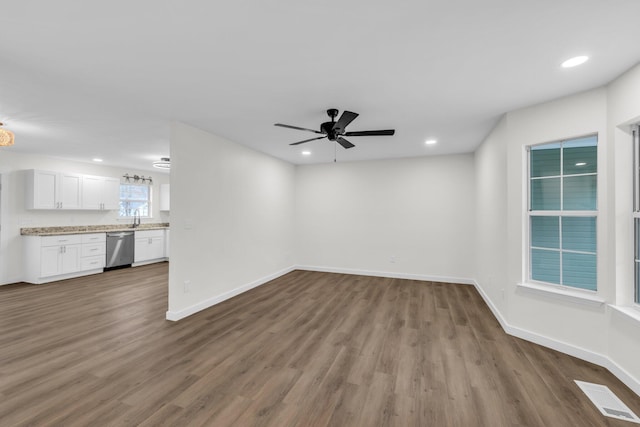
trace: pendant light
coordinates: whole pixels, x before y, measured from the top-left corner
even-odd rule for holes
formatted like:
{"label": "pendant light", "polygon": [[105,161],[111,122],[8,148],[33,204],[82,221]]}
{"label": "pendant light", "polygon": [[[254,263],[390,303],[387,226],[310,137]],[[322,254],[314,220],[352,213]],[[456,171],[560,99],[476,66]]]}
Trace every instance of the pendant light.
{"label": "pendant light", "polygon": [[[0,142],[0,146],[10,146],[14,145],[14,135],[12,131],[7,130],[0,127]],[[0,122],[0,126],[4,124]]]}

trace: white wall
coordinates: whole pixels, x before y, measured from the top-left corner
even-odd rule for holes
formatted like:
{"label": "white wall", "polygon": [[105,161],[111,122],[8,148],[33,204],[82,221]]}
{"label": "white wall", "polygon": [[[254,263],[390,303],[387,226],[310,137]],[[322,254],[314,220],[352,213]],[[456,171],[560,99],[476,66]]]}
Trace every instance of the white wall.
{"label": "white wall", "polygon": [[[595,309],[586,309],[582,306],[571,303],[560,303],[555,299],[517,291],[513,285],[524,282],[527,274],[524,268],[523,258],[527,256],[523,233],[527,223],[525,214],[527,177],[525,146],[594,133],[598,134],[599,161],[598,166],[598,182],[600,190],[605,187],[607,173],[606,158],[607,137],[606,116],[606,89],[599,89],[512,112],[507,114],[507,163],[509,167],[507,171],[508,192],[507,197],[508,249],[509,321],[512,325],[543,336],[554,337],[567,344],[602,354],[606,353],[605,318],[605,306]],[[601,190],[598,194],[598,218],[597,223],[598,237],[598,294],[606,299],[612,294],[613,285],[610,280],[607,256],[607,242],[609,237],[606,233],[607,215],[610,205],[607,192]]]}
{"label": "white wall", "polygon": [[[29,210],[25,209],[26,175],[25,171],[29,169],[38,169],[86,174],[119,178],[125,173],[152,176],[153,180],[152,197],[158,197],[160,184],[169,182],[169,175],[165,173],[125,169],[94,164],[68,161],[50,157],[0,151],[0,173],[2,177],[2,186],[0,204],[0,222],[2,226],[0,233],[0,285],[22,281],[22,241],[19,228],[28,227],[91,225],[114,224],[121,223],[118,219],[118,211],[50,210]],[[159,212],[159,203],[152,203],[153,207],[152,218],[143,220],[143,222],[169,222],[169,212]]]}
{"label": "white wall", "polygon": [[[174,123],[171,133],[172,168],[171,185],[172,228],[171,243],[171,260],[169,278],[169,308],[167,318],[176,320],[214,304],[289,270],[294,266],[293,242],[295,166],[289,164],[187,125]],[[188,292],[185,292],[185,281],[188,281]]]}
{"label": "white wall", "polygon": [[[640,364],[637,357],[640,352],[640,313],[628,315],[612,307],[631,303],[633,274],[631,263],[633,258],[631,216],[631,140],[627,125],[640,117],[640,67],[636,67],[608,86],[539,105],[507,113],[476,153],[477,227],[477,281],[480,289],[507,332],[600,364],[608,368],[640,395]],[[526,281],[526,197],[526,146],[598,132],[599,141],[598,190],[598,296],[605,304],[585,304],[550,293],[534,293],[516,285]]]}
{"label": "white wall", "polygon": [[298,166],[296,178],[296,251],[298,264],[307,268],[331,271],[345,271],[401,277],[417,276],[434,280],[468,282],[474,277],[474,223],[473,208],[475,204],[474,171],[473,155],[450,156]]}
{"label": "white wall", "polygon": [[506,158],[508,138],[507,127],[507,118],[503,117],[483,144],[475,153],[475,188],[476,192],[475,221],[476,243],[474,258],[476,264],[475,275],[477,282],[483,284],[483,288],[489,298],[504,316],[508,313],[507,294],[505,288],[507,281],[508,236],[507,231],[507,163]]}
{"label": "white wall", "polygon": [[[632,141],[629,125],[633,123],[640,123],[640,66],[636,66],[608,86],[608,129],[611,142],[609,160],[610,174],[612,183],[608,188],[611,193],[615,195],[615,218],[611,232],[615,239],[612,249],[616,257],[613,278],[615,285],[615,301],[618,305],[627,306],[633,302],[633,270],[630,264],[633,257],[633,226],[629,215],[633,208],[631,195],[633,190],[632,181]],[[638,381],[640,381],[640,364],[638,356],[640,352],[640,310],[637,311],[637,320],[611,309],[608,327],[608,355],[611,360],[624,369]]]}

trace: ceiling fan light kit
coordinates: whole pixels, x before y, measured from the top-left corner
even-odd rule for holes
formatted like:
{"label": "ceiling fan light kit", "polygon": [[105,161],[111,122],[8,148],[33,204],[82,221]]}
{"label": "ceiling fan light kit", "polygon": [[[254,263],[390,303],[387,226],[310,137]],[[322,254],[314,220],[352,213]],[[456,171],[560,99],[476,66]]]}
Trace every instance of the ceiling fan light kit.
{"label": "ceiling fan light kit", "polygon": [[343,137],[345,136],[389,136],[394,135],[395,130],[391,129],[385,130],[379,130],[359,131],[347,132],[346,128],[354,119],[358,117],[358,113],[348,111],[344,111],[337,122],[335,119],[338,115],[339,111],[333,108],[327,110],[327,114],[331,119],[331,121],[320,124],[320,130],[316,130],[278,123],[274,124],[276,126],[305,131],[323,135],[289,144],[290,145],[297,145],[320,139],[328,138],[329,141],[334,141],[341,145],[343,148],[348,149],[356,146]]}

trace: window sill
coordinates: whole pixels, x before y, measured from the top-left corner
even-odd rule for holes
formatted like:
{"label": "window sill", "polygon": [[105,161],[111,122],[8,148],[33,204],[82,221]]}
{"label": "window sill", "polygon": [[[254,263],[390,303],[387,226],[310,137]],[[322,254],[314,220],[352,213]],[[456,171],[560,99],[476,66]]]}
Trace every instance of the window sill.
{"label": "window sill", "polygon": [[640,310],[632,307],[626,306],[621,306],[610,304],[609,305],[610,308],[622,314],[627,318],[633,321],[640,325]]}
{"label": "window sill", "polygon": [[597,296],[578,291],[574,291],[569,289],[559,288],[531,283],[518,283],[516,287],[530,293],[546,296],[555,299],[573,302],[574,303],[595,307],[599,307],[605,304],[605,300]]}

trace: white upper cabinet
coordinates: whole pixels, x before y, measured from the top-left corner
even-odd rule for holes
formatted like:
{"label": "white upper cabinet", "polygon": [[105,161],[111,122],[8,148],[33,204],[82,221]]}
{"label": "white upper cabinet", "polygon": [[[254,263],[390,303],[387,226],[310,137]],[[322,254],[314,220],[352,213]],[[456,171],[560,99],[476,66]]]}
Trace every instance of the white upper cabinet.
{"label": "white upper cabinet", "polygon": [[82,208],[94,210],[117,210],[119,207],[119,180],[114,178],[86,175],[82,175]]}
{"label": "white upper cabinet", "polygon": [[74,209],[97,210],[119,210],[119,179],[115,178],[70,173],[35,170],[28,170],[26,188],[26,209]]}
{"label": "white upper cabinet", "polygon": [[62,173],[60,175],[60,209],[81,209],[81,182],[82,176],[78,174]]}
{"label": "white upper cabinet", "polygon": [[160,187],[160,210],[163,211],[169,211],[170,209],[170,184],[161,184]]}
{"label": "white upper cabinet", "polygon": [[27,174],[26,201],[27,209],[81,209],[81,198],[82,176],[78,174],[36,170],[28,170]]}

